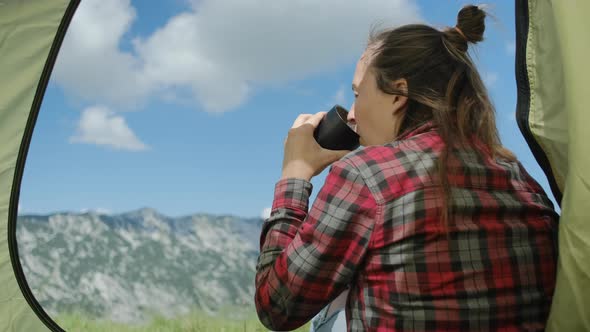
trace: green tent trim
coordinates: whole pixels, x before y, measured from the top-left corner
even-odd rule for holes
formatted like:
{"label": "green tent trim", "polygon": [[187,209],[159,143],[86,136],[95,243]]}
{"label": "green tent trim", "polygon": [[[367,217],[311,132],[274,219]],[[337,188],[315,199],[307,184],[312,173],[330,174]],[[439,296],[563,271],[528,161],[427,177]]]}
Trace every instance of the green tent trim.
{"label": "green tent trim", "polygon": [[[555,178],[555,174],[548,157],[545,151],[549,148],[541,141],[536,141],[534,132],[536,128],[534,124],[529,123],[530,109],[535,107],[534,102],[534,96],[531,96],[531,87],[529,81],[527,66],[527,41],[529,37],[529,20],[528,3],[525,1],[517,1],[515,14],[516,22],[516,51],[515,60],[516,64],[517,100],[516,120],[521,132],[533,154],[537,162],[541,167],[547,178],[553,194],[558,204],[562,201],[562,196],[563,180],[559,186]],[[553,78],[558,84],[563,84],[563,78],[559,72],[554,72]],[[557,88],[554,83],[551,88]]]}
{"label": "green tent trim", "polygon": [[590,25],[587,15],[590,10],[590,1],[535,0],[516,0],[516,72],[518,95],[517,120],[522,133],[535,157],[547,176],[556,199],[561,205],[558,240],[559,252],[556,287],[546,331],[590,331],[590,210],[590,128],[590,83],[590,66],[587,58],[590,53],[590,39],[587,35]]}
{"label": "green tent trim", "polygon": [[[0,7],[0,57],[3,61],[0,65],[0,140],[2,144],[0,151],[0,219],[9,221],[0,225],[0,283],[0,331],[28,332],[43,331],[64,331],[47,314],[34,297],[27,283],[19,260],[16,233],[16,227],[20,187],[27,154],[34,128],[47,85],[62,42],[70,22],[80,1],[4,1]],[[11,264],[7,264],[9,254]]]}

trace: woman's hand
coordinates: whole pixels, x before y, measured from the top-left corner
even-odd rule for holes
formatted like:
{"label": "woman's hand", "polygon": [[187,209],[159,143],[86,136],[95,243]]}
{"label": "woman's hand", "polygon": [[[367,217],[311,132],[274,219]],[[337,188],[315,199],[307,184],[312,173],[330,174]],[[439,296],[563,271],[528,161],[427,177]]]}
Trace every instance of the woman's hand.
{"label": "woman's hand", "polygon": [[312,177],[319,174],[329,165],[351,151],[347,150],[330,150],[322,148],[313,137],[314,130],[318,125],[327,112],[319,112],[313,115],[309,114],[302,114],[298,116],[289,132],[285,143],[283,164],[282,175],[281,179],[290,178],[298,178],[310,181]]}

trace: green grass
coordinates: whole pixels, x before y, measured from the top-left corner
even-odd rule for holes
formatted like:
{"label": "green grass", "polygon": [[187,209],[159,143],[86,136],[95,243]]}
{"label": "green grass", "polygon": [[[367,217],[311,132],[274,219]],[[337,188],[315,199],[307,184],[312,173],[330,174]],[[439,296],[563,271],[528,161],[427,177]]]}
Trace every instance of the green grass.
{"label": "green grass", "polygon": [[[143,325],[118,323],[106,320],[93,319],[83,314],[75,313],[60,314],[53,319],[67,332],[179,332],[233,332],[258,331],[263,332],[268,331],[259,321],[255,313],[250,310],[241,319],[235,318],[236,314],[221,314],[217,316],[211,316],[199,310],[196,310],[188,314],[173,318],[155,317],[148,323]],[[308,332],[310,327],[310,322],[293,331],[304,332]]]}

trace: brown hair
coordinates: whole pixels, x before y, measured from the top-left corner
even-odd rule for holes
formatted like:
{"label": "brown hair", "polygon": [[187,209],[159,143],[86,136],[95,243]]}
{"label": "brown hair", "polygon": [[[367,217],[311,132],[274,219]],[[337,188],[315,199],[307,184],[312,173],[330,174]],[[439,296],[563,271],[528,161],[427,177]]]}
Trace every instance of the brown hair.
{"label": "brown hair", "polygon": [[[407,96],[409,101],[398,133],[398,137],[428,121],[432,121],[445,144],[438,163],[438,171],[442,201],[442,209],[441,227],[446,233],[452,207],[449,201],[451,188],[447,176],[447,164],[453,149],[472,145],[474,139],[482,143],[491,154],[511,160],[516,160],[515,156],[502,146],[496,126],[494,108],[488,96],[487,90],[470,56],[467,52],[469,43],[476,43],[483,40],[486,13],[479,6],[469,5],[459,10],[456,27],[441,31],[427,25],[417,24],[406,25],[393,29],[378,31],[372,30],[369,39],[368,46],[373,52],[369,68],[374,72],[377,85],[384,93]],[[394,88],[391,83],[402,78],[407,81],[407,91]]]}

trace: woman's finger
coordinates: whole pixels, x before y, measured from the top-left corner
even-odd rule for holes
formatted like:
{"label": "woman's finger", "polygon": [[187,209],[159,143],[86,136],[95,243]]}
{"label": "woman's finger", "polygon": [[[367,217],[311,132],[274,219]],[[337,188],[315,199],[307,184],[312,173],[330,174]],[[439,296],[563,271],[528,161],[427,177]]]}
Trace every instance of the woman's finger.
{"label": "woman's finger", "polygon": [[320,122],[324,117],[327,113],[328,112],[319,112],[315,114],[307,118],[306,123],[312,124],[313,128],[317,128]]}
{"label": "woman's finger", "polygon": [[300,114],[293,123],[292,128],[295,128],[300,126],[306,122],[306,120],[313,116],[310,114]]}

